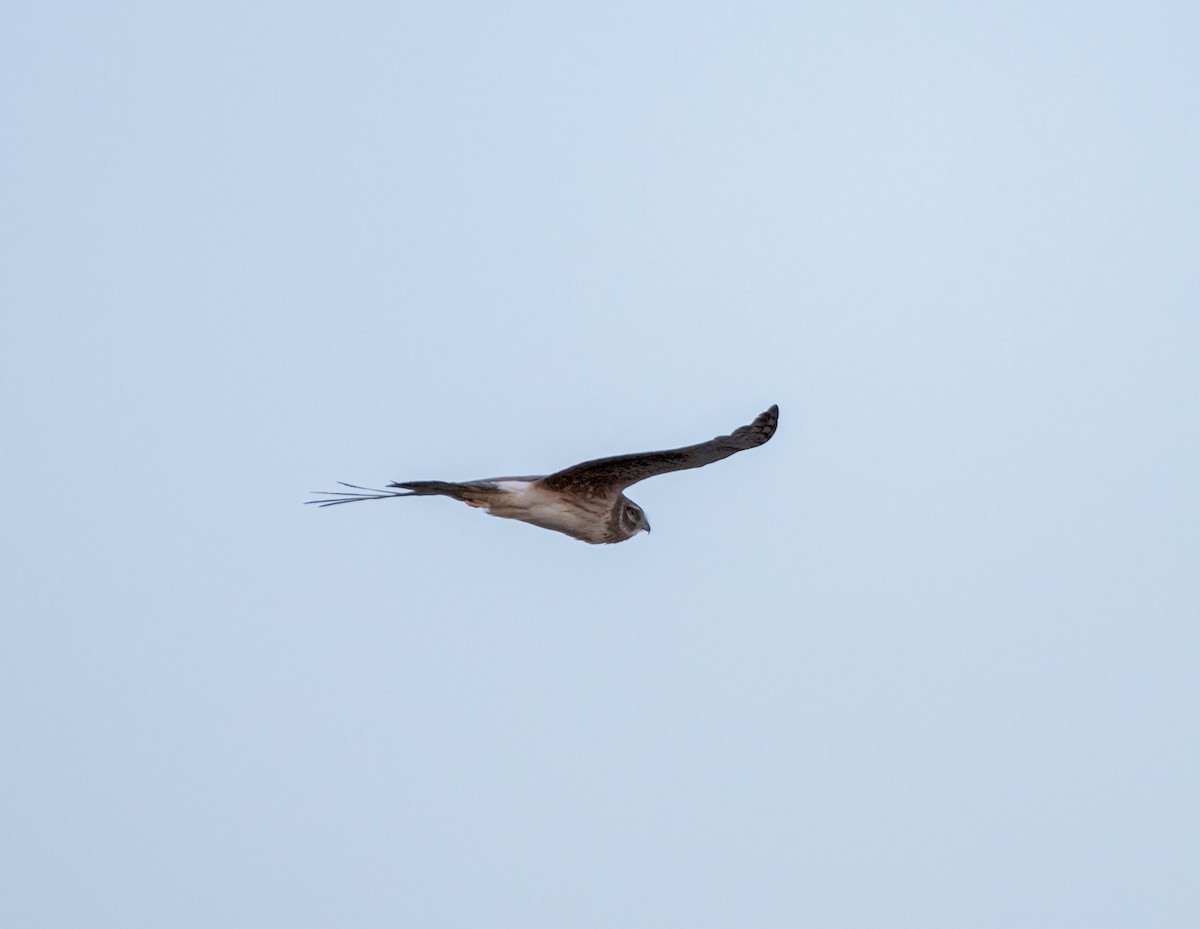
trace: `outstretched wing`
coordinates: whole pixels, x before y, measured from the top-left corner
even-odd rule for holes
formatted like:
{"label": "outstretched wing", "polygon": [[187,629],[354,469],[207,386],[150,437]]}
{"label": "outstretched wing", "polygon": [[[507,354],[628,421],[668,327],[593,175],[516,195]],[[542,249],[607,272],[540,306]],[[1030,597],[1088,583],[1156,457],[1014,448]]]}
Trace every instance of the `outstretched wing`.
{"label": "outstretched wing", "polygon": [[595,496],[618,493],[630,485],[659,474],[704,466],[739,452],[762,445],[770,439],[776,430],[778,419],[778,406],[774,405],[749,424],[737,429],[731,434],[692,446],[672,450],[616,456],[588,461],[557,472],[542,479],[540,485],[549,490]]}

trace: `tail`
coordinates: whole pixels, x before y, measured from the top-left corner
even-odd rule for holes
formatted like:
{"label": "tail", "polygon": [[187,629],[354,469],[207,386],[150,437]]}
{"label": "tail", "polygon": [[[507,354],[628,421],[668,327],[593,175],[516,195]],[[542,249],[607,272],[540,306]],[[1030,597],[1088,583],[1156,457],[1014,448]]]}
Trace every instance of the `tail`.
{"label": "tail", "polygon": [[389,483],[386,489],[369,488],[342,482],[338,483],[355,491],[366,491],[362,493],[340,492],[313,492],[329,499],[317,499],[305,501],[306,504],[314,504],[322,507],[360,501],[412,496],[443,495],[474,505],[486,504],[490,496],[503,491],[482,483],[463,484],[435,481]]}

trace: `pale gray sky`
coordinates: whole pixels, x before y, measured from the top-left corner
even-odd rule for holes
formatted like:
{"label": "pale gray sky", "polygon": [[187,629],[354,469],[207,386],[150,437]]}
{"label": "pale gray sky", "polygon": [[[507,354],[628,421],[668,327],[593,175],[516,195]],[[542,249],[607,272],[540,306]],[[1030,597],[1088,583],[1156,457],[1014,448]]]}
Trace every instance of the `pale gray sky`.
{"label": "pale gray sky", "polygon": [[[341,927],[913,927],[1179,927],[1200,925],[1200,538],[1200,318],[1200,124],[1194,3],[666,3],[658,4],[29,4],[6,11],[0,31],[4,477],[0,671],[0,924],[24,929]],[[632,488],[655,533],[598,548],[437,499],[302,508],[305,492],[353,483],[547,472],[589,457],[697,442],[743,423],[777,401],[780,431],[765,448]]]}

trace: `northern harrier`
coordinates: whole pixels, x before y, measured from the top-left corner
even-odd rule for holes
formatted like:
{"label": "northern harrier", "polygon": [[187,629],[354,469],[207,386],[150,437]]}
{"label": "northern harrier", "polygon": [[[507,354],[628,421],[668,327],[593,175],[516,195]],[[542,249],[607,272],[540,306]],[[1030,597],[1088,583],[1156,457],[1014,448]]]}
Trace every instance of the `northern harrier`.
{"label": "northern harrier", "polygon": [[546,476],[505,477],[456,483],[433,481],[391,483],[386,486],[397,490],[379,490],[338,482],[354,490],[368,493],[318,492],[331,499],[305,501],[322,506],[388,498],[427,495],[444,495],[487,510],[491,515],[523,521],[593,544],[621,542],[650,527],[643,511],[623,494],[625,487],[662,473],[701,467],[767,442],[776,430],[779,408],[775,404],[749,424],[709,441],[679,449],[626,455],[590,460]]}

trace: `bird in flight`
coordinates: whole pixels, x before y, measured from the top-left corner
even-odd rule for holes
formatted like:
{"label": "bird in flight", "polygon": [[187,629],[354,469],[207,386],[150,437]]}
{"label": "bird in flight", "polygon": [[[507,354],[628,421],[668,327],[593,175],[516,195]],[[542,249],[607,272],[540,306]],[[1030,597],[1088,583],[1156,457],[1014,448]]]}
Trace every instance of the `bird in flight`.
{"label": "bird in flight", "polygon": [[678,449],[616,456],[587,461],[546,476],[505,477],[461,482],[424,481],[389,483],[386,489],[376,489],[338,482],[355,492],[317,492],[324,498],[305,502],[325,506],[395,497],[442,495],[488,511],[491,515],[519,520],[593,544],[619,543],[651,528],[642,509],[624,495],[623,490],[640,481],[664,473],[701,467],[768,442],[777,428],[779,406],[773,405],[747,425],[705,442]]}

